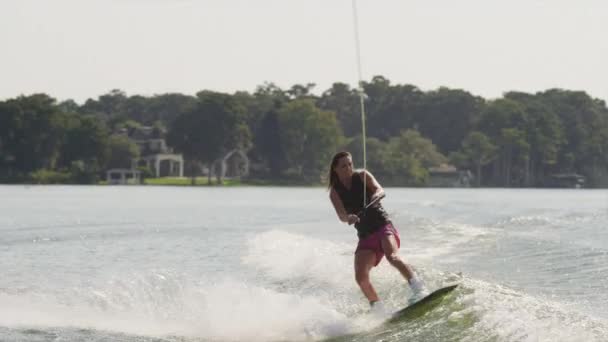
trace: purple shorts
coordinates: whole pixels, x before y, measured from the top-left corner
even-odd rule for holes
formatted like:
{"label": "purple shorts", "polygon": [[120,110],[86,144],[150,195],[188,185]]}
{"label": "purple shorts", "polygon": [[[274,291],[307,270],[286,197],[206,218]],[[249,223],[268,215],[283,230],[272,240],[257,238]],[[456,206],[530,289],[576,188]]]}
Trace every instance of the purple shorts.
{"label": "purple shorts", "polygon": [[373,233],[369,235],[364,238],[359,240],[355,253],[356,253],[360,250],[371,250],[375,252],[376,256],[376,260],[375,267],[379,264],[383,257],[384,253],[381,242],[383,236],[387,236],[392,235],[395,237],[397,243],[397,247],[400,247],[400,237],[398,232],[391,223],[387,223],[387,224],[381,227]]}

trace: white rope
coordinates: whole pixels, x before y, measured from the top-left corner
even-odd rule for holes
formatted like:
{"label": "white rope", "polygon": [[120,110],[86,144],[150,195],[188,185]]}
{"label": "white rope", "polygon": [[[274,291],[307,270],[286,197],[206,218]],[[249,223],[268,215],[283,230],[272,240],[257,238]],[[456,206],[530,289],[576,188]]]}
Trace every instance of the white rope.
{"label": "white rope", "polygon": [[[359,31],[358,14],[357,9],[356,0],[352,0],[354,29],[355,41],[356,57],[358,76],[358,85],[357,89],[359,94],[361,113],[362,133],[363,155],[363,168],[365,172],[367,170],[366,163],[366,133],[365,112],[363,84],[361,61],[360,48]],[[363,197],[363,207],[367,206],[366,187],[366,177],[365,174],[363,180],[364,184]]]}

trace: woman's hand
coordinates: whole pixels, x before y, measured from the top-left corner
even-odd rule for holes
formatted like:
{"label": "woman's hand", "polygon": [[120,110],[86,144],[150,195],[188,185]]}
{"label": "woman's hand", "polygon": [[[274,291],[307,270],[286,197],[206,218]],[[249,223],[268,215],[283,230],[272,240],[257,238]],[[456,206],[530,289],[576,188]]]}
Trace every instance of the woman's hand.
{"label": "woman's hand", "polygon": [[381,188],[379,188],[370,197],[370,203],[373,202],[378,199],[382,199],[385,195],[385,193],[383,189]]}
{"label": "woman's hand", "polygon": [[349,214],[348,217],[348,224],[351,225],[356,223],[360,221],[359,217],[357,215],[353,214]]}

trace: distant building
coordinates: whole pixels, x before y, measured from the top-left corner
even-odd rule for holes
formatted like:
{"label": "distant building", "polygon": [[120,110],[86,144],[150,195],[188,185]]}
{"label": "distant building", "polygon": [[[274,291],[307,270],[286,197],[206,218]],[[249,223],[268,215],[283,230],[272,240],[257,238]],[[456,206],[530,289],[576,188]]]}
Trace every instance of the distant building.
{"label": "distant building", "polygon": [[447,164],[441,164],[440,166],[434,167],[429,168],[429,173],[430,177],[429,182],[429,186],[434,187],[470,187],[473,176],[469,170],[458,170],[455,166]]}
{"label": "distant building", "polygon": [[250,162],[245,151],[238,149],[234,149],[215,161],[208,171],[214,173],[218,179],[231,178],[240,179],[249,175],[250,167]]}
{"label": "distant building", "polygon": [[224,166],[223,168],[225,173],[224,175],[225,177],[236,178],[247,177],[249,174],[249,166],[250,162],[245,152],[242,150],[234,149],[236,150],[231,151],[224,156],[222,160]]}
{"label": "distant building", "polygon": [[140,150],[140,157],[131,161],[131,168],[117,169],[106,170],[106,178],[109,184],[126,184],[132,182],[134,178],[140,183],[142,175],[138,168],[143,166],[147,167],[151,170],[155,177],[172,176],[177,177],[183,177],[184,164],[183,155],[174,153],[172,149],[168,147],[163,137],[164,133],[152,127],[146,126],[136,128],[120,130],[117,134],[124,135],[130,140],[137,144]]}
{"label": "distant building", "polygon": [[128,137],[140,147],[140,158],[133,161],[133,170],[140,166],[146,166],[154,173],[155,177],[173,176],[174,177],[183,177],[184,164],[183,155],[174,153],[173,150],[167,146],[165,139],[161,137],[159,133],[152,127],[144,126],[133,131]]}
{"label": "distant building", "polygon": [[106,179],[108,184],[122,184],[120,185],[129,184],[140,184],[141,180],[141,172],[137,170],[129,169],[111,169],[106,171]]}
{"label": "distant building", "polygon": [[548,187],[569,188],[583,188],[587,179],[582,175],[574,173],[565,173],[563,174],[556,174],[550,175],[549,179],[546,184]]}

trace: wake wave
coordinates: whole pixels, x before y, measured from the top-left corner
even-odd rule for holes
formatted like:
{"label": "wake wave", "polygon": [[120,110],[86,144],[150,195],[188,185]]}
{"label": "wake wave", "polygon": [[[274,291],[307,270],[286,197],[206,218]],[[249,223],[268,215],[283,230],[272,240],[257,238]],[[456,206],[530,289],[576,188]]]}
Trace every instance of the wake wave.
{"label": "wake wave", "polygon": [[156,274],[132,278],[127,281],[112,280],[108,287],[79,289],[68,294],[30,293],[12,294],[0,293],[0,326],[22,329],[51,329],[59,327],[118,332],[123,334],[163,337],[177,336],[181,338],[229,341],[313,340],[357,331],[357,326],[344,315],[319,298],[288,293],[232,279],[199,283],[179,279],[167,274]]}
{"label": "wake wave", "polygon": [[[552,298],[543,298],[519,292],[502,285],[447,273],[432,267],[419,268],[420,273],[432,289],[451,283],[460,283],[459,288],[436,309],[416,319],[393,325],[380,326],[381,321],[371,319],[367,312],[367,305],[355,283],[352,270],[353,248],[350,244],[323,240],[279,230],[272,230],[252,236],[242,258],[245,266],[255,271],[251,277],[245,275],[203,279],[164,270],[136,272],[111,279],[100,285],[83,287],[54,292],[29,289],[8,292],[0,289],[0,326],[56,336],[58,327],[89,329],[102,335],[107,331],[130,335],[185,341],[213,340],[220,341],[310,341],[349,334],[348,341],[375,341],[380,336],[387,341],[414,340],[479,341],[604,341],[608,336],[608,322],[579,312],[572,307],[555,302]],[[385,262],[373,271],[372,278],[388,309],[397,310],[405,305],[409,291],[400,275]],[[438,225],[435,234],[450,232],[454,236],[461,235],[463,241],[481,236],[475,228],[459,225],[443,228]]]}

